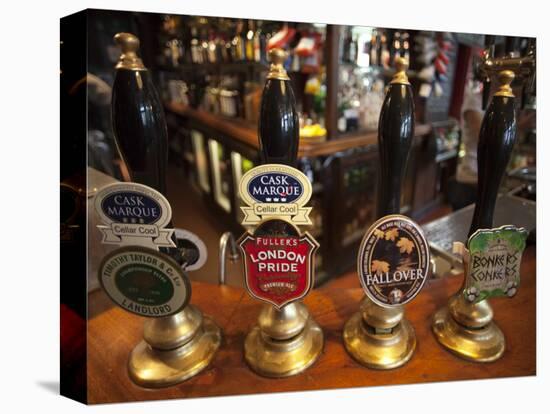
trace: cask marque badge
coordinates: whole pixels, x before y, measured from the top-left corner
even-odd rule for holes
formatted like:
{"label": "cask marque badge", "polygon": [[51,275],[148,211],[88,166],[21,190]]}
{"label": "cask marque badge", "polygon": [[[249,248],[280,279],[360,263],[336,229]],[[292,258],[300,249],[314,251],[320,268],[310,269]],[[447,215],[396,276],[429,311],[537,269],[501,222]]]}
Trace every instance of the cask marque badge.
{"label": "cask marque badge", "polygon": [[375,222],[366,233],[361,244],[358,257],[358,272],[361,283],[367,296],[377,304],[388,307],[402,305],[412,300],[421,290],[427,278],[430,260],[428,243],[419,226],[408,217],[400,215],[388,215]]}
{"label": "cask marque badge", "polygon": [[182,310],[188,303],[191,293],[191,286],[187,277],[178,264],[172,258],[153,249],[137,246],[124,246],[113,251],[104,258],[99,268],[99,280],[104,290],[113,301],[122,308],[130,312],[147,317],[163,317],[172,315]]}
{"label": "cask marque badge", "polygon": [[95,197],[95,208],[104,224],[97,226],[103,235],[102,243],[107,244],[130,245],[139,245],[153,248],[158,250],[159,247],[175,247],[172,237],[174,230],[164,228],[170,221],[172,213],[168,200],[159,192],[147,186],[136,183],[113,183],[102,188]]}
{"label": "cask marque badge", "polygon": [[247,232],[239,239],[238,243],[244,258],[246,288],[252,296],[269,303],[279,309],[289,303],[302,298],[307,295],[313,284],[314,254],[319,246],[315,239],[307,232],[301,236],[296,226],[282,220],[273,219],[262,222],[255,231],[254,234]]}
{"label": "cask marque badge", "polygon": [[520,267],[522,255],[525,248],[528,232],[523,228],[508,225],[493,229],[480,229],[471,235],[467,243],[468,252],[463,252],[467,271],[463,293],[469,302],[476,303],[489,297],[504,296],[512,297],[516,294],[520,281]]}
{"label": "cask marque badge", "polygon": [[242,222],[243,225],[252,225],[260,223],[265,217],[281,218],[298,225],[312,225],[308,216],[312,207],[304,207],[311,197],[312,189],[310,181],[301,171],[289,166],[278,164],[266,164],[254,168],[244,174],[240,182],[240,196],[249,207],[241,207],[245,216]]}

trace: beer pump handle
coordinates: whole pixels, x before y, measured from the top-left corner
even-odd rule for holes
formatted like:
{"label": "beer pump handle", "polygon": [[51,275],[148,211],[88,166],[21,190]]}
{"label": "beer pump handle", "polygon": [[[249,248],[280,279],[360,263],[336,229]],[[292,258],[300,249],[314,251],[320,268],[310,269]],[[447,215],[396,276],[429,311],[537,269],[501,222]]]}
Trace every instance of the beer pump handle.
{"label": "beer pump handle", "polygon": [[[122,52],[116,67],[115,79],[112,92],[112,121],[116,145],[129,171],[131,181],[146,185],[155,189],[166,196],[166,168],[168,157],[168,141],[167,128],[162,105],[155,88],[150,73],[137,54],[139,47],[139,39],[131,33],[117,33],[114,37],[115,42],[120,46]],[[159,249],[171,256],[180,263],[191,260],[182,256],[183,250],[169,247]],[[179,244],[174,233],[172,239],[174,243]],[[167,227],[173,228],[171,219]]]}
{"label": "beer pump handle", "polygon": [[412,90],[406,74],[408,62],[404,57],[398,57],[395,61],[396,71],[389,85],[382,107],[379,120],[378,135],[378,144],[380,159],[377,212],[378,217],[400,213],[401,187],[414,134],[415,118],[415,111]]}
{"label": "beer pump handle", "polygon": [[165,175],[167,160],[168,149],[167,128],[162,105],[154,86],[149,72],[137,54],[139,47],[139,39],[131,33],[117,33],[114,38],[115,42],[120,46],[122,52],[116,67],[116,72],[112,92],[112,102],[111,106],[113,130],[117,147],[129,171],[131,180],[151,187],[166,195]]}
{"label": "beer pump handle", "polygon": [[483,228],[493,228],[493,215],[499,187],[507,165],[509,161],[516,138],[516,121],[514,103],[514,95],[510,86],[515,76],[513,71],[505,70],[499,73],[498,80],[500,85],[499,89],[494,95],[484,116],[480,130],[478,148],[478,180],[477,197],[474,214],[468,236],[472,235],[476,230]]}
{"label": "beer pump handle", "polygon": [[258,131],[262,163],[273,163],[284,164],[295,167],[297,157],[299,141],[299,121],[294,93],[290,79],[283,65],[287,57],[287,53],[281,49],[275,48],[268,53],[271,63],[270,69],[262,95]]}

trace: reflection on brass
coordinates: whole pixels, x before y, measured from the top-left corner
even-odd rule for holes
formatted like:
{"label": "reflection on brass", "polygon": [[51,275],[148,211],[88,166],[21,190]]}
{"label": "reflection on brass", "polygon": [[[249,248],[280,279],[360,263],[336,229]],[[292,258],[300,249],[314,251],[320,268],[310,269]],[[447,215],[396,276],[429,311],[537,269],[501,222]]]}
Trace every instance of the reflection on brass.
{"label": "reflection on brass", "polygon": [[[449,301],[445,307],[437,311],[433,318],[432,329],[439,343],[454,354],[465,359],[477,362],[491,362],[501,357],[505,349],[505,339],[503,333],[492,320],[493,312],[487,300],[474,303],[468,302],[462,292],[463,286]],[[466,281],[469,265],[469,254],[465,253],[463,259]]]}
{"label": "reflection on brass", "polygon": [[393,369],[401,366],[410,360],[416,347],[416,337],[412,325],[403,317],[404,311],[403,306],[388,308],[379,306],[366,297],[363,301],[360,311],[354,314],[347,322],[344,328],[343,335],[344,343],[347,351],[356,361],[367,367],[375,369]]}
{"label": "reflection on brass", "polygon": [[397,84],[410,85],[410,83],[406,72],[409,66],[409,63],[407,59],[403,57],[397,57],[395,60],[396,73],[393,76],[389,84]]}
{"label": "reflection on brass", "polygon": [[289,80],[290,79],[283,65],[289,54],[283,50],[279,48],[274,48],[269,51],[269,59],[271,63],[269,72],[266,79]]}
{"label": "reflection on brass", "polygon": [[322,351],[324,342],[322,330],[309,314],[307,308],[300,302],[293,302],[279,310],[270,305],[265,305],[259,315],[258,323],[247,336],[245,342],[245,359],[251,368],[258,374],[269,377],[285,377],[297,374],[305,370],[315,362]]}
{"label": "reflection on brass", "polygon": [[[463,294],[459,292],[450,299],[449,306],[441,309],[434,315],[432,327],[437,340],[446,348],[456,355],[465,359],[478,362],[491,362],[501,357],[505,349],[505,341],[503,333],[492,320],[492,310],[486,300],[473,305],[466,302]],[[453,309],[462,308],[460,314],[463,319],[469,320],[468,325],[461,324],[453,315]]]}
{"label": "reflection on brass", "polygon": [[499,74],[503,71],[512,71],[517,76],[524,79],[534,75],[536,68],[536,63],[535,52],[533,48],[529,48],[526,56],[520,57],[506,57],[496,58],[492,56],[494,51],[491,47],[483,51],[482,60],[479,68],[482,75],[488,78]]}
{"label": "reflection on brass", "polygon": [[499,90],[493,96],[514,97],[514,95],[511,86],[510,86],[515,77],[514,71],[509,70],[504,70],[499,73],[498,77],[499,85],[500,83]]}
{"label": "reflection on brass", "polygon": [[142,61],[137,55],[140,43],[138,38],[134,34],[121,32],[116,34],[114,37],[115,42],[120,46],[122,53],[119,58],[117,65],[115,67],[116,69],[139,70],[147,70]]}
{"label": "reflection on brass", "polygon": [[[514,53],[509,53],[505,56],[501,57],[495,57],[495,46],[491,45],[483,51],[481,62],[478,67],[479,74],[484,80],[484,91],[483,107],[485,107],[489,96],[490,84],[492,78],[498,76],[501,85],[507,83],[509,77],[509,73],[504,74],[504,72],[513,72],[514,78],[518,80],[517,83],[522,85],[522,100],[521,107],[523,108],[530,97],[536,95],[536,47],[535,38],[527,40],[527,48],[524,56],[518,56]],[[501,88],[495,95],[498,96],[512,97],[512,91],[507,87]],[[533,102],[532,104],[537,105]]]}
{"label": "reflection on brass", "polygon": [[144,339],[132,350],[128,364],[128,368],[131,379],[140,386],[151,388],[158,388],[173,385],[183,381],[199,373],[209,365],[221,343],[221,332],[218,326],[208,317],[204,317],[200,310],[189,304],[184,310],[172,316],[161,318],[152,318],[146,321],[144,328]]}

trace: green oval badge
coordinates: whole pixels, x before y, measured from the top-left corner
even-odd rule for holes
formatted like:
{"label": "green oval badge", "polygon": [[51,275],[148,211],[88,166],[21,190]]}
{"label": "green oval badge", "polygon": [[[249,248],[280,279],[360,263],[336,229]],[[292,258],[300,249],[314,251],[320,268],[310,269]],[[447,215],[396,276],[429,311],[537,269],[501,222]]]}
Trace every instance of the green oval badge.
{"label": "green oval badge", "polygon": [[131,264],[121,269],[117,274],[115,278],[115,283],[118,289],[127,297],[135,302],[146,305],[159,306],[169,302],[174,293],[174,287],[169,277],[158,271],[155,267],[146,265],[133,265]]}
{"label": "green oval badge", "polygon": [[114,251],[105,257],[99,268],[99,280],[104,290],[115,303],[127,311],[146,317],[163,317],[175,314],[181,310],[187,305],[191,292],[190,282],[180,266],[171,258],[155,250],[138,246],[127,246]]}

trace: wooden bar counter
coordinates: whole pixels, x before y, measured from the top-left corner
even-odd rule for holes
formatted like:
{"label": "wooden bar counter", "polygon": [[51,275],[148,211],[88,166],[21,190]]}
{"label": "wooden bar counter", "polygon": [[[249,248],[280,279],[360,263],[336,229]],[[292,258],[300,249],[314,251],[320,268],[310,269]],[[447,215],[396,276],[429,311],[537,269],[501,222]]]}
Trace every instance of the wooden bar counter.
{"label": "wooden bar counter", "polygon": [[197,376],[179,385],[157,390],[143,389],[133,384],[128,377],[126,365],[129,352],[141,340],[143,318],[130,314],[113,305],[101,290],[90,295],[90,318],[88,328],[88,397],[90,403],[99,403],[229,395],[275,392],[314,390],[366,386],[536,375],[536,261],[535,246],[530,246],[524,254],[521,270],[522,284],[514,299],[502,298],[491,300],[495,314],[495,320],[505,334],[507,346],[504,356],[498,361],[487,364],[467,362],[454,356],[438,345],[431,331],[431,317],[460,286],[463,278],[458,276],[429,280],[420,295],[408,306],[406,314],[416,330],[418,345],[413,358],[403,367],[388,371],[377,371],[365,368],[356,363],[345,351],[342,340],[342,330],[345,322],[357,310],[363,294],[356,276],[351,274],[340,280],[332,281],[311,292],[305,301],[311,313],[323,329],[325,336],[325,349],[319,360],[303,374],[283,379],[267,379],[254,374],[247,366],[243,358],[243,343],[246,335],[254,324],[262,303],[251,298],[243,289],[193,282],[192,303],[198,305],[204,313],[211,315],[223,330],[223,342],[210,367]]}

